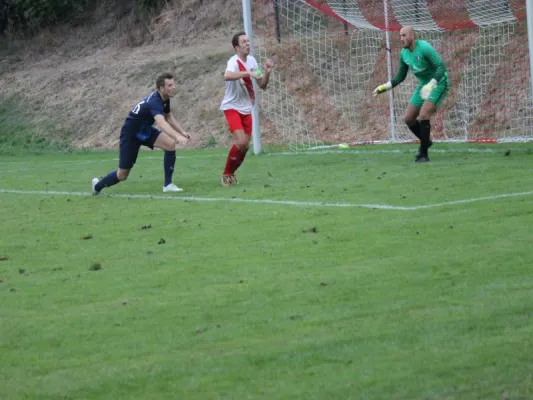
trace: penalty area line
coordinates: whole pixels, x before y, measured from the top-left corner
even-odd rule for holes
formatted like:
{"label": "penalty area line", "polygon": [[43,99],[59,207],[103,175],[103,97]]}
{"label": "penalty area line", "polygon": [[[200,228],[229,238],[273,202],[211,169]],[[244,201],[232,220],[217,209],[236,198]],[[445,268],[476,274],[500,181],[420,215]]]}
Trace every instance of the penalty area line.
{"label": "penalty area line", "polygon": [[[533,191],[502,194],[474,198],[454,200],[445,202],[414,206],[399,206],[384,204],[350,203],[324,202],[312,202],[288,200],[256,199],[248,199],[233,197],[229,198],[221,197],[176,196],[162,195],[138,194],[102,194],[101,196],[105,198],[149,199],[198,202],[233,202],[238,203],[261,204],[294,206],[305,207],[351,208],[359,208],[398,211],[412,211],[450,206],[500,199],[529,196],[533,195]],[[93,195],[88,192],[50,191],[29,191],[9,189],[0,189],[0,193],[7,194],[32,195],[65,196],[88,197]]]}
{"label": "penalty area line", "polygon": [[[100,196],[107,198],[149,199],[181,201],[202,202],[231,202],[257,204],[286,205],[305,207],[322,207],[345,208],[362,208],[392,210],[409,210],[413,207],[396,206],[383,204],[369,204],[347,203],[325,202],[312,202],[285,200],[259,199],[248,199],[233,197],[229,198],[221,197],[174,196],[164,195],[137,194],[101,194]],[[64,196],[87,197],[92,196],[92,193],[86,192],[53,191],[29,191],[5,189],[0,189],[0,193],[7,194],[32,195]]]}
{"label": "penalty area line", "polygon": [[425,205],[416,206],[413,208],[419,210],[424,209],[435,208],[448,206],[452,206],[461,204],[465,204],[484,201],[495,200],[517,197],[522,197],[529,196],[533,195],[533,191],[528,191],[526,192],[520,192],[503,194],[487,196],[467,199],[462,199],[439,203],[436,203]]}

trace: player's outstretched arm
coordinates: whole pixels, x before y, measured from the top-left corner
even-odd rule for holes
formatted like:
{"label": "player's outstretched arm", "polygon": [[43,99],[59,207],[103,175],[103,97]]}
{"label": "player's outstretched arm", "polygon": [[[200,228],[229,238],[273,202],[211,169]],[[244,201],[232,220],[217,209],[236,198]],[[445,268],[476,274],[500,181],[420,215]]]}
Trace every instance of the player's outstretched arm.
{"label": "player's outstretched arm", "polygon": [[384,84],[378,86],[374,89],[373,94],[375,96],[390,90],[405,80],[408,71],[408,67],[403,60],[400,59],[398,71],[394,78],[390,81]]}
{"label": "player's outstretched arm", "polygon": [[170,124],[172,128],[178,132],[181,135],[187,139],[191,138],[190,134],[185,131],[177,119],[170,113],[166,114],[165,115],[165,120]]}
{"label": "player's outstretched arm", "polygon": [[443,78],[447,71],[446,65],[445,64],[436,50],[428,43],[422,49],[423,54],[430,62],[435,70],[435,73],[433,77],[427,84],[423,86],[420,92],[421,99],[427,100],[430,96],[432,90],[438,83]]}
{"label": "player's outstretched arm", "polygon": [[400,57],[400,59],[397,73],[391,81],[392,87],[393,88],[395,87],[404,81],[407,75],[409,67],[408,66]]}
{"label": "player's outstretched arm", "polygon": [[439,54],[429,43],[425,43],[424,47],[422,49],[422,53],[429,61],[435,70],[435,73],[433,77],[438,83],[443,78],[447,71],[446,65],[442,59]]}
{"label": "player's outstretched arm", "polygon": [[258,80],[258,85],[261,89],[265,90],[267,87],[269,80],[270,75],[274,67],[274,63],[271,59],[267,59],[264,64],[264,74],[260,74],[260,76]]}
{"label": "player's outstretched arm", "polygon": [[224,76],[224,80],[229,81],[238,80],[247,77],[251,77],[255,79],[259,79],[259,75],[255,72],[251,71],[240,71],[236,72],[230,71],[225,71]]}
{"label": "player's outstretched arm", "polygon": [[158,127],[164,132],[176,140],[177,142],[180,141],[180,133],[178,132],[170,125],[162,114],[159,114],[154,117]]}
{"label": "player's outstretched arm", "polygon": [[384,84],[382,84],[376,87],[373,92],[373,95],[376,96],[385,92],[392,89],[392,83],[389,81]]}

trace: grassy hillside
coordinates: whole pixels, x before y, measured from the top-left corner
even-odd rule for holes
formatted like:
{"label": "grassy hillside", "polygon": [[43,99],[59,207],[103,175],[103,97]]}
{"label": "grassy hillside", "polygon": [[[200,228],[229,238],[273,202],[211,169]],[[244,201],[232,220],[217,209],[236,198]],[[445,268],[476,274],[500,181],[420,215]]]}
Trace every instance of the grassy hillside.
{"label": "grassy hillside", "polygon": [[230,39],[235,30],[242,28],[239,2],[220,0],[207,2],[191,1],[169,2],[168,7],[152,16],[140,15],[132,8],[121,6],[119,1],[102,6],[83,24],[63,26],[43,31],[31,40],[18,39],[14,36],[2,39],[0,70],[0,145],[4,151],[15,143],[34,148],[72,146],[82,148],[111,148],[117,143],[119,129],[128,110],[154,87],[155,76],[164,71],[173,71],[176,75],[178,94],[174,101],[174,112],[188,130],[194,134],[192,145],[198,147],[215,145],[225,140],[225,123],[218,107],[224,88],[221,76],[226,60],[232,53]]}
{"label": "grassy hillside", "polygon": [[[119,130],[126,114],[137,101],[154,88],[154,77],[165,70],[176,73],[178,94],[173,103],[173,112],[194,137],[190,145],[197,148],[225,145],[228,139],[226,122],[218,108],[224,89],[222,75],[226,60],[233,52],[229,41],[235,31],[242,29],[241,2],[226,0],[168,0],[166,7],[149,14],[126,5],[132,0],[116,0],[101,6],[90,15],[53,30],[44,30],[30,40],[19,40],[14,34],[4,39],[0,61],[0,151],[12,150],[13,144],[25,148],[82,148],[99,149],[116,148]],[[267,56],[275,59],[276,67],[267,92],[268,99],[261,104],[263,144],[286,144],[358,142],[389,139],[390,98],[371,96],[373,88],[387,76],[385,35],[361,30],[346,33],[344,24],[317,12],[303,2],[280,8],[279,18],[283,39],[279,43],[275,38],[276,15],[271,2],[254,1],[253,12],[256,53],[260,59]],[[434,44],[448,65],[452,89],[432,121],[432,134],[435,139],[476,140],[531,136],[533,110],[528,99],[529,66],[527,62],[526,25],[522,20],[515,25],[420,33],[419,37]],[[417,80],[410,74],[406,82],[394,90],[396,138],[410,141],[413,137],[401,118]],[[397,67],[399,42],[393,38],[393,70]]]}

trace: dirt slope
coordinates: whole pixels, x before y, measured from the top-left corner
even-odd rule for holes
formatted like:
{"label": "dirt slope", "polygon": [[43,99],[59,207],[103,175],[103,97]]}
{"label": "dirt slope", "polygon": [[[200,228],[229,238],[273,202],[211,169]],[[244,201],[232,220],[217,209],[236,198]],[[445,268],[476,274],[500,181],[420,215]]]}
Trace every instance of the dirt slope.
{"label": "dirt slope", "polygon": [[73,146],[87,148],[114,148],[118,141],[118,132],[129,109],[145,95],[154,89],[155,78],[160,72],[170,71],[175,73],[178,91],[172,102],[173,113],[194,136],[192,146],[224,144],[227,135],[223,114],[217,110],[225,88],[222,77],[226,61],[233,54],[230,42],[233,33],[241,27],[240,2],[222,0],[210,1],[171,1],[168,8],[152,18],[142,18],[129,8],[100,9],[94,23],[75,28],[64,27],[42,33],[30,42],[18,42],[19,49],[0,61],[0,102],[14,99],[25,106],[21,109],[25,122],[40,128],[40,134],[70,136]]}

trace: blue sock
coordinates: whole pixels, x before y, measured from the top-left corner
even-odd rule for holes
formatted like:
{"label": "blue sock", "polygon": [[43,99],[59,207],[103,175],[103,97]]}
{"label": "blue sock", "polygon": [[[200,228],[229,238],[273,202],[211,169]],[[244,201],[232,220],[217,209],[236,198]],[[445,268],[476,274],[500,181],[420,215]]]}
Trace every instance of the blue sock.
{"label": "blue sock", "polygon": [[117,171],[114,171],[110,173],[105,177],[98,182],[95,186],[95,190],[99,192],[103,189],[103,188],[112,186],[118,183],[119,181],[118,177],[117,176]]}
{"label": "blue sock", "polygon": [[165,151],[164,160],[164,165],[165,181],[164,186],[166,186],[172,183],[172,175],[173,175],[176,158],[176,152],[174,151]]}

